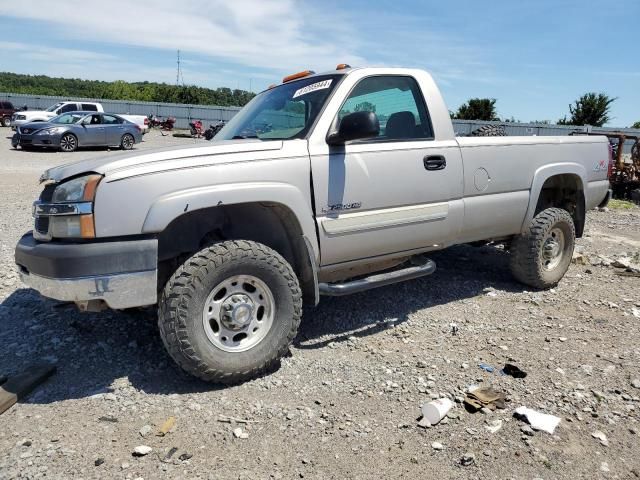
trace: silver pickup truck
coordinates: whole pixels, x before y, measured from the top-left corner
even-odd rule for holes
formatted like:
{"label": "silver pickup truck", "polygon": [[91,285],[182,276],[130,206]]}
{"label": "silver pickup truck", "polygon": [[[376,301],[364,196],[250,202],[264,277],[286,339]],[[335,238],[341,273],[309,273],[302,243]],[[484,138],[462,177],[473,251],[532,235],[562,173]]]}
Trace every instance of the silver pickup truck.
{"label": "silver pickup truck", "polygon": [[33,207],[36,226],[19,241],[14,255],[24,283],[50,298],[76,302],[82,310],[121,309],[158,304],[159,330],[169,353],[183,369],[207,381],[238,383],[273,367],[297,334],[303,303],[314,306],[322,295],[344,295],[434,273],[435,265],[425,254],[457,244],[481,241],[502,242],[508,249],[514,278],[536,289],[550,288],[559,282],[569,266],[576,238],[584,234],[585,212],[608,200],[608,172],[613,158],[605,137],[455,137],[446,105],[430,74],[420,70],[388,68],[353,68],[343,65],[327,73],[300,72],[259,94],[223,128],[212,144],[108,157],[65,165],[46,171],[41,178],[45,188]]}

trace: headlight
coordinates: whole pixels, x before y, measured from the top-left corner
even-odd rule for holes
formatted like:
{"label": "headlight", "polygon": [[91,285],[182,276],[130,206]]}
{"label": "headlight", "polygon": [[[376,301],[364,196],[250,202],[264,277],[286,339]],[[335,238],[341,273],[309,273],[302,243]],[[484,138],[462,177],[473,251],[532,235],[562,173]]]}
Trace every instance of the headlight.
{"label": "headlight", "polygon": [[35,134],[42,135],[52,135],[57,133],[61,131],[63,129],[59,127],[49,127],[51,128],[46,128],[39,131]]}
{"label": "headlight", "polygon": [[52,199],[52,203],[79,202],[93,202],[94,200],[97,186],[102,177],[94,174],[80,177],[67,181],[59,185],[54,191]]}
{"label": "headlight", "polygon": [[[96,189],[98,184],[103,177],[99,175],[92,174],[76,178],[65,182],[55,188],[48,212],[50,220],[49,231],[50,236],[54,238],[95,238],[95,229],[92,203],[95,199]],[[68,215],[60,211],[61,206],[55,204],[68,204],[67,208],[73,209],[76,213],[72,215]],[[51,208],[59,210],[57,214],[53,212]]]}

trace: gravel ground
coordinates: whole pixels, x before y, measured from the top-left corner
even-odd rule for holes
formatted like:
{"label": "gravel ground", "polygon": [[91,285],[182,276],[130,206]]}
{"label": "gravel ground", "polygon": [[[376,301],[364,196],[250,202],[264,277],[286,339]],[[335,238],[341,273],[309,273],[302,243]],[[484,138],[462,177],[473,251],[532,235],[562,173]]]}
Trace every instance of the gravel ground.
{"label": "gravel ground", "polygon": [[[431,277],[343,298],[325,298],[317,308],[306,310],[299,337],[277,372],[239,386],[222,388],[202,383],[183,374],[167,356],[158,335],[153,312],[80,314],[72,307],[44,299],[20,283],[13,264],[13,248],[20,235],[31,228],[30,204],[39,193],[38,176],[46,167],[106,152],[93,150],[72,154],[7,151],[0,154],[0,191],[4,192],[0,213],[0,374],[13,375],[38,359],[58,364],[58,373],[26,399],[2,415],[0,434],[0,478],[286,478],[340,479],[347,478],[635,478],[640,476],[640,300],[637,277],[616,275],[619,269],[603,265],[599,254],[613,259],[640,254],[640,208],[588,213],[586,236],[578,242],[581,256],[555,290],[532,293],[510,279],[505,252],[497,248],[461,246],[433,255],[439,270]],[[507,395],[506,410],[469,414],[460,403],[468,385],[491,385]],[[450,397],[456,405],[441,423],[428,429],[418,426],[421,404],[438,397]],[[512,411],[522,405],[562,418],[553,435],[528,428]],[[150,133],[139,148],[191,141]],[[495,373],[508,361],[529,373],[520,380]],[[164,437],[157,433],[170,416],[176,423]],[[152,452],[134,457],[134,448],[147,445]],[[481,362],[497,368],[491,374],[477,367]],[[451,323],[458,325],[458,334],[451,335]]]}

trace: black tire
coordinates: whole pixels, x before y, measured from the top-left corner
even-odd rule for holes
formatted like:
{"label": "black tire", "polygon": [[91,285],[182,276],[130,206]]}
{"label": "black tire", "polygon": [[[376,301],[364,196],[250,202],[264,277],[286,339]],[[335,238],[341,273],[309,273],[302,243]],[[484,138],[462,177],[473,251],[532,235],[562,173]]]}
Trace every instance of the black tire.
{"label": "black tire", "polygon": [[2,120],[2,126],[6,127],[10,127],[10,118],[8,117],[3,117]]}
{"label": "black tire", "polygon": [[[161,294],[159,305],[159,325],[161,337],[170,356],[187,372],[206,381],[230,384],[248,380],[272,369],[287,351],[298,330],[302,313],[301,289],[294,271],[284,258],[268,247],[256,242],[239,240],[216,243],[200,251],[185,261],[170,278]],[[209,338],[210,333],[205,329],[205,307],[220,284],[239,275],[250,275],[262,281],[270,290],[274,304],[272,322],[261,341],[245,351],[224,351]]]}
{"label": "black tire", "polygon": [[[554,287],[563,277],[570,265],[575,244],[575,226],[572,218],[566,210],[558,208],[548,208],[537,214],[532,220],[525,233],[515,238],[511,244],[510,255],[510,265],[512,273],[517,280],[525,284],[538,289],[545,289]],[[560,233],[563,237],[560,243]]]}
{"label": "black tire", "polygon": [[135,141],[134,137],[130,134],[127,133],[122,136],[120,144],[121,149],[125,150],[129,150],[133,148]]}
{"label": "black tire", "polygon": [[204,138],[209,141],[213,139],[215,135],[212,129],[207,129],[204,134]]}
{"label": "black tire", "polygon": [[485,125],[473,131],[468,135],[476,137],[501,136],[507,136],[506,130],[504,126],[500,125]]}
{"label": "black tire", "polygon": [[74,134],[66,133],[61,137],[60,142],[60,150],[64,152],[72,152],[76,150],[78,146],[78,141]]}

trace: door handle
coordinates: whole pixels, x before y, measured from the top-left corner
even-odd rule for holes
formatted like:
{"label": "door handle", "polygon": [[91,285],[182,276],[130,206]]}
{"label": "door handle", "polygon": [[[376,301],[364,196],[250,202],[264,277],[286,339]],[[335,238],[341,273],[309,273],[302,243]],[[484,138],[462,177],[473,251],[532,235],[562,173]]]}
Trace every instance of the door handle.
{"label": "door handle", "polygon": [[433,156],[426,156],[423,160],[425,169],[429,171],[441,170],[446,167],[446,158],[441,155],[435,155]]}

